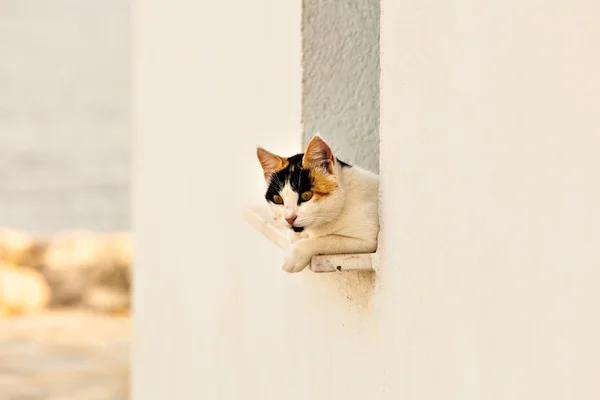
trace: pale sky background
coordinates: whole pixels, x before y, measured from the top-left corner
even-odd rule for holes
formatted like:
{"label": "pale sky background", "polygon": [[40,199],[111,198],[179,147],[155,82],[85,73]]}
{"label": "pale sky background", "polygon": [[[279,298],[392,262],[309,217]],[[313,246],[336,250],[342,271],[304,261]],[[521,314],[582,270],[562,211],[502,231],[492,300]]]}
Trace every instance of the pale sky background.
{"label": "pale sky background", "polygon": [[0,0],[0,226],[19,228],[41,233],[83,228],[102,231],[129,229],[129,183],[130,146],[129,123],[130,69],[129,50],[129,2],[125,0]]}

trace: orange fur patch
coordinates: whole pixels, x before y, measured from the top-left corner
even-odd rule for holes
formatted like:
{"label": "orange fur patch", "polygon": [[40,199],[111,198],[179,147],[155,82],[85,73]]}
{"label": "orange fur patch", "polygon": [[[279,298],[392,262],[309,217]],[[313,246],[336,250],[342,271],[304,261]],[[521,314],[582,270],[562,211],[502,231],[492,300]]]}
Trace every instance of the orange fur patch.
{"label": "orange fur patch", "polygon": [[274,154],[266,150],[259,147],[257,150],[257,156],[261,165],[263,169],[265,179],[267,180],[274,174],[284,169],[288,166],[289,162],[287,158],[281,157]]}
{"label": "orange fur patch", "polygon": [[316,202],[320,199],[329,195],[338,188],[337,183],[333,180],[329,174],[321,169],[310,169],[309,175],[311,179],[313,195]]}

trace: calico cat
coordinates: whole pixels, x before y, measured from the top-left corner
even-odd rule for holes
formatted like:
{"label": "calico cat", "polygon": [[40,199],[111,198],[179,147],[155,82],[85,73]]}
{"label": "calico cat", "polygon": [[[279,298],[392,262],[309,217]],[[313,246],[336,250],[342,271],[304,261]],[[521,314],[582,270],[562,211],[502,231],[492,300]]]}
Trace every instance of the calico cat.
{"label": "calico cat", "polygon": [[257,155],[263,170],[267,188],[265,196],[276,220],[289,228],[289,237],[292,244],[285,257],[282,268],[288,272],[299,272],[309,265],[313,256],[331,254],[368,253],[376,251],[379,228],[378,205],[379,175],[347,164],[336,158],[328,144],[317,134],[310,141],[304,153],[285,158],[258,147]]}

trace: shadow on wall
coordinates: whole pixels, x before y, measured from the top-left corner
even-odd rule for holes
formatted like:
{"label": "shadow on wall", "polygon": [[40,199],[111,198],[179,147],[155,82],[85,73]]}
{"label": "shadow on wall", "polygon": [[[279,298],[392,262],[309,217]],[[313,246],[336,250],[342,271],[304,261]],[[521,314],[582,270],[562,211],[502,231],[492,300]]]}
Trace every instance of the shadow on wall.
{"label": "shadow on wall", "polygon": [[[303,4],[302,27],[303,76],[302,111],[303,136],[302,143],[304,148],[316,133],[321,134],[331,147],[337,157],[346,162],[379,173],[379,81],[380,75],[379,50],[380,0],[352,0],[344,2],[321,0],[304,0]],[[344,272],[327,274],[306,274],[313,287],[322,292],[327,301],[331,301],[331,295],[335,293],[341,307],[359,313],[367,311],[370,306],[376,280],[375,272]]]}
{"label": "shadow on wall", "polygon": [[313,135],[319,133],[330,143],[336,156],[344,161],[378,173],[379,169],[379,84],[380,74],[379,51],[380,0],[352,0],[343,2],[323,0],[305,0],[303,4],[302,36],[303,40],[303,85],[302,102],[303,146],[306,146]]}
{"label": "shadow on wall", "polygon": [[375,272],[367,271],[358,271],[354,272],[348,271],[337,273],[306,273],[307,278],[310,282],[310,286],[322,293],[327,302],[331,302],[332,298],[337,299],[340,308],[360,314],[369,310],[374,289],[376,278]]}
{"label": "shadow on wall", "polygon": [[[380,75],[379,48],[380,0],[353,0],[342,2],[322,0],[304,0],[303,5],[302,25],[303,75],[302,114],[303,133],[302,142],[304,148],[315,133],[320,133],[329,144],[337,157],[349,163],[379,173],[379,81]],[[367,311],[370,306],[376,280],[375,272],[345,272],[328,274],[306,274],[312,286],[323,293],[330,302],[334,292],[342,307],[359,313]]]}

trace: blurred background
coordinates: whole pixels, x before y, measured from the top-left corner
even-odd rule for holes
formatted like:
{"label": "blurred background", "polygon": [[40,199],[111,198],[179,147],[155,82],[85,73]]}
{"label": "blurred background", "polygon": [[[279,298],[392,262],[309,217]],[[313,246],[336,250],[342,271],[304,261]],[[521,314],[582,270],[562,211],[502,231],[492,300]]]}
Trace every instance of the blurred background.
{"label": "blurred background", "polygon": [[131,238],[129,233],[130,97],[129,2],[124,0],[93,1],[89,0],[0,0],[0,400],[33,399],[127,399],[130,328],[128,315],[131,283]]}

